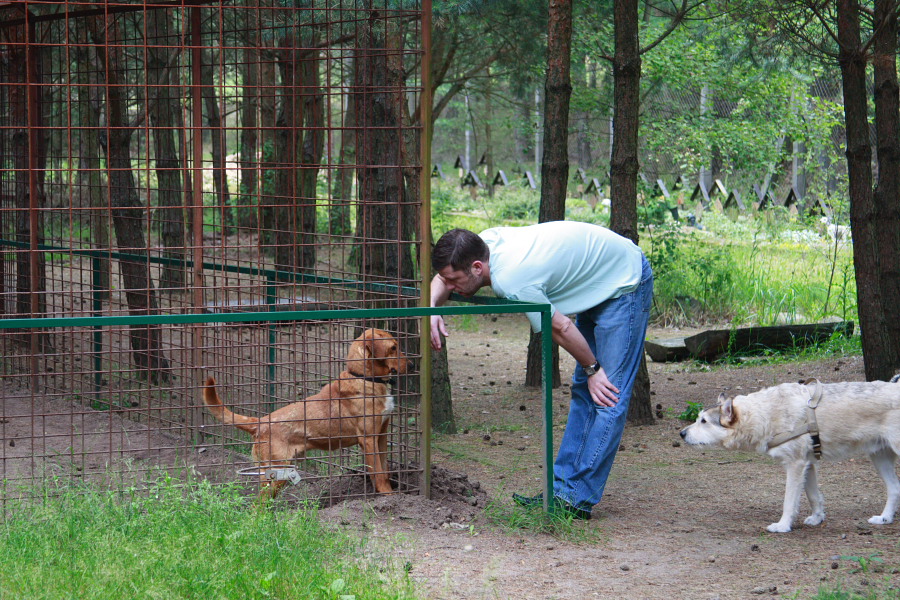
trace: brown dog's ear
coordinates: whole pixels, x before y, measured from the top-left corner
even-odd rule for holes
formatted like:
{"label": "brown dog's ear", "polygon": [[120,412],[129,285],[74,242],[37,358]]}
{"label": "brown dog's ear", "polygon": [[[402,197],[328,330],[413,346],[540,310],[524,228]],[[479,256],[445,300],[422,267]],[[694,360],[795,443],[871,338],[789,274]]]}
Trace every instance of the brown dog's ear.
{"label": "brown dog's ear", "polygon": [[376,344],[378,340],[375,338],[373,333],[373,337],[366,336],[365,339],[364,346],[365,358],[369,359],[376,356]]}
{"label": "brown dog's ear", "polygon": [[720,424],[723,426],[728,427],[734,424],[737,419],[737,415],[733,405],[733,399],[728,399],[721,405],[720,418]]}

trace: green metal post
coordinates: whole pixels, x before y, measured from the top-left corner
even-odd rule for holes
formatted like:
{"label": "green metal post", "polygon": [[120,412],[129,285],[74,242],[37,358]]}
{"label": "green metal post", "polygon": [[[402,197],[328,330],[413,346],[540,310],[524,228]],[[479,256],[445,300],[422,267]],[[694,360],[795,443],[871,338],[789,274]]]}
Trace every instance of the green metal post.
{"label": "green metal post", "polygon": [[[271,412],[275,410],[276,347],[276,331],[275,326],[272,321],[268,321],[267,327],[268,335],[268,353],[267,376],[267,387],[268,411]],[[270,312],[276,311],[276,289],[273,281],[270,276],[267,280],[266,295],[266,301]]]}
{"label": "green metal post", "polygon": [[545,511],[549,511],[553,490],[554,479],[553,464],[553,445],[552,384],[552,334],[551,313],[549,309],[544,309],[541,314],[542,348],[542,364],[544,395],[544,417],[543,421],[544,435],[544,467],[545,477],[543,498]]}
{"label": "green metal post", "polygon": [[[420,186],[422,207],[420,220],[421,228],[419,250],[422,294],[420,300],[420,306],[430,307],[431,259],[431,150],[432,128],[431,59],[431,30],[432,4],[431,0],[423,0],[421,6],[422,49],[420,115],[422,129],[420,142],[421,162]],[[421,410],[421,459],[423,470],[420,493],[427,498],[431,498],[431,444],[432,422],[432,349],[430,345],[430,315],[422,316],[421,362],[420,369]]]}
{"label": "green metal post", "polygon": [[[94,392],[99,394],[102,383],[102,330],[100,326],[93,326],[93,352],[94,374]],[[102,307],[101,292],[100,288],[102,278],[101,273],[102,265],[99,256],[92,257],[92,268],[93,272],[92,283],[92,311],[95,317],[101,316]]]}

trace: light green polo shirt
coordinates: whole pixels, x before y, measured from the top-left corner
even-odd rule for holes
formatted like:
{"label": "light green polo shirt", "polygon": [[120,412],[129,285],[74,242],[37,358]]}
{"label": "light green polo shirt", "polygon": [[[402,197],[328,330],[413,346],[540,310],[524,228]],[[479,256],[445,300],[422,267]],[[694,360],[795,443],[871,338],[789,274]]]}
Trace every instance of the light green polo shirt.
{"label": "light green polo shirt", "polygon": [[[628,239],[600,226],[579,222],[555,221],[524,227],[498,227],[485,230],[480,235],[490,249],[489,265],[492,288],[498,296],[515,300],[551,304],[553,315],[557,310],[567,315],[583,312],[607,300],[635,290],[639,284],[642,270],[642,250]],[[540,313],[526,313],[535,332],[541,331]]]}

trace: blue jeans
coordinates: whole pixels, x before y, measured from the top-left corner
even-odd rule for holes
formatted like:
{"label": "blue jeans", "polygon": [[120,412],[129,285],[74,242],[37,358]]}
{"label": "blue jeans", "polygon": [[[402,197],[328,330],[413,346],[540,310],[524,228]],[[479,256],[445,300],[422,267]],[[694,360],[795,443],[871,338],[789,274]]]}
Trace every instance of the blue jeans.
{"label": "blue jeans", "polygon": [[648,260],[643,257],[641,283],[635,291],[604,302],[577,315],[576,325],[587,341],[610,381],[619,391],[619,402],[613,407],[597,406],[588,393],[587,378],[581,366],[577,365],[573,374],[572,395],[568,419],[554,467],[554,495],[580,509],[589,511],[601,498],[621,440],[633,387],[643,354],[644,343],[653,294],[653,275]]}

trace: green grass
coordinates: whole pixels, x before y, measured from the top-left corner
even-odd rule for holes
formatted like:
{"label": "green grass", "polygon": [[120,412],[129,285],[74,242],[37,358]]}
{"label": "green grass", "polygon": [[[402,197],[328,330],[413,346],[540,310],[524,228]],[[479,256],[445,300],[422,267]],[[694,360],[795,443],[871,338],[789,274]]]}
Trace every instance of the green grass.
{"label": "green grass", "polygon": [[148,598],[170,599],[239,598],[295,598],[356,600],[417,597],[405,570],[365,543],[319,522],[315,510],[280,507],[256,507],[233,488],[215,487],[205,482],[181,484],[165,476],[145,491],[111,492],[71,486],[52,489],[39,501],[7,501],[0,531],[0,598],[59,599],[67,598],[90,599]]}
{"label": "green grass", "polygon": [[831,589],[826,589],[822,588],[810,600],[896,600],[900,599],[900,590],[897,589],[872,591],[865,595],[839,588]]}
{"label": "green grass", "polygon": [[[557,513],[548,514],[541,508],[527,508],[493,501],[485,507],[485,515],[491,524],[504,530],[520,530],[549,535],[561,541],[582,544],[601,544],[606,536],[600,528],[588,525],[585,521],[575,520],[570,516]],[[497,494],[497,497],[508,497],[507,493]]]}
{"label": "green grass", "polygon": [[744,218],[735,223],[721,215],[711,213],[705,216],[703,231],[685,230],[669,222],[641,235],[642,243],[655,269],[655,311],[662,321],[677,324],[704,322],[730,322],[737,326],[815,322],[827,318],[856,320],[856,292],[850,244],[836,247],[819,235],[812,224],[785,215],[784,219]]}

